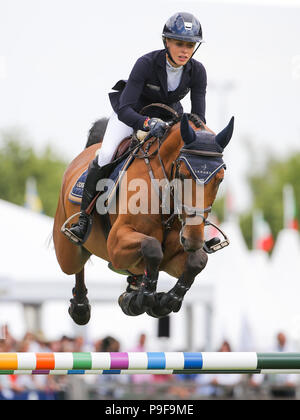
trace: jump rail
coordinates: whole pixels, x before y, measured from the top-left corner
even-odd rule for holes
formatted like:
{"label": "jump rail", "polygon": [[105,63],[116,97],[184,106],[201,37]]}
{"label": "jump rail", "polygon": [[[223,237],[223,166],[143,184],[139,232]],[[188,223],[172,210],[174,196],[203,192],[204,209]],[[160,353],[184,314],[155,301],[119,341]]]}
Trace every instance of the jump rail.
{"label": "jump rail", "polygon": [[300,373],[300,353],[266,353],[244,352],[221,353],[211,352],[196,353],[186,352],[142,352],[138,353],[130,352],[120,352],[118,353],[0,353],[0,374],[43,374],[52,375],[87,374],[170,374],[215,373]]}

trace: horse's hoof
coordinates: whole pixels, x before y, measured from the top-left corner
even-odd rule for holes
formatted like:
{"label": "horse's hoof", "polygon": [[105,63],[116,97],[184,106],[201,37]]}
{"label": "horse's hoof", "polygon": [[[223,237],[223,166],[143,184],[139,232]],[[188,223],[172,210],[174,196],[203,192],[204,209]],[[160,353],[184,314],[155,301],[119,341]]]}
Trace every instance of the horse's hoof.
{"label": "horse's hoof", "polygon": [[124,313],[129,316],[137,316],[143,314],[145,311],[145,309],[141,308],[136,305],[136,301],[138,293],[138,292],[134,291],[136,292],[131,292],[129,293],[125,292],[121,295],[120,296],[118,300],[118,303]]}
{"label": "horse's hoof", "polygon": [[165,293],[157,293],[157,302],[155,306],[146,311],[147,314],[152,317],[157,318],[161,318],[165,317],[171,313],[172,311],[173,310],[167,307],[163,307],[161,304],[161,299],[164,294],[165,296]]}
{"label": "horse's hoof", "polygon": [[76,324],[82,326],[86,325],[89,321],[91,316],[91,307],[87,298],[83,303],[77,303],[75,299],[71,299],[71,304],[68,310],[69,314],[73,320]]}
{"label": "horse's hoof", "polygon": [[167,292],[169,293],[164,293],[160,300],[160,305],[162,308],[166,308],[170,309],[171,312],[178,313],[181,308],[183,300],[183,298],[179,297],[173,293]]}
{"label": "horse's hoof", "polygon": [[182,306],[182,301],[176,301],[178,302],[174,302],[174,304],[172,306],[172,311],[175,313],[179,312]]}
{"label": "horse's hoof", "polygon": [[157,303],[157,297],[156,299],[157,294],[156,292],[152,292],[144,291],[140,290],[137,295],[136,302],[136,307],[140,309],[140,310],[144,309],[144,312],[154,307]]}

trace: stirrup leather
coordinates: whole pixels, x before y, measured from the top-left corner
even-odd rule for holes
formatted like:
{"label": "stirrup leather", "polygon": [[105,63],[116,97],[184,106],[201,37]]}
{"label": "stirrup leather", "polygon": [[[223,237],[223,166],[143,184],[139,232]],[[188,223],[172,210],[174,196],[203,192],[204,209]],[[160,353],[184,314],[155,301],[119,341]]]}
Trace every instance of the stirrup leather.
{"label": "stirrup leather", "polygon": [[80,212],[73,215],[69,218],[66,221],[63,225],[61,229],[61,231],[70,241],[76,245],[81,245],[85,243],[89,236],[92,228],[92,216],[88,214],[85,213],[85,217],[86,216],[88,220],[88,224],[87,231],[83,239],[82,239],[78,237],[70,230],[70,226],[67,225],[69,225],[71,220],[78,216],[79,216],[83,213],[81,212]]}

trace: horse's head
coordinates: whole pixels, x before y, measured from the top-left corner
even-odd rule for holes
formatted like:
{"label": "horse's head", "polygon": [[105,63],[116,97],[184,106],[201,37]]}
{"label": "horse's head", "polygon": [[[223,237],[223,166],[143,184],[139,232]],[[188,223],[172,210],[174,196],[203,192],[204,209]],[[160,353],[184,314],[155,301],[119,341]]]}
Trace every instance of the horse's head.
{"label": "horse's head", "polygon": [[231,119],[227,127],[217,135],[206,130],[194,130],[189,123],[188,117],[184,114],[181,121],[181,134],[184,144],[176,161],[176,178],[181,179],[182,195],[178,210],[182,224],[182,228],[180,234],[180,238],[182,245],[187,252],[192,252],[202,248],[204,244],[204,224],[214,202],[220,184],[224,177],[224,170],[226,167],[222,157],[224,148],[226,147],[232,137],[234,122],[234,118]]}

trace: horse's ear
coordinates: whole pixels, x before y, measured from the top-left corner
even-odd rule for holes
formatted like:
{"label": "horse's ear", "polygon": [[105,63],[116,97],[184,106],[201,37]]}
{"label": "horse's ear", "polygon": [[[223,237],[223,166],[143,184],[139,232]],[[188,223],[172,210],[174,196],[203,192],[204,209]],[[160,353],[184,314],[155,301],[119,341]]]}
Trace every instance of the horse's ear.
{"label": "horse's ear", "polygon": [[232,117],[229,123],[226,128],[224,128],[221,132],[217,134],[215,140],[223,149],[226,147],[230,140],[232,136],[234,127],[234,117]]}
{"label": "horse's ear", "polygon": [[181,135],[184,142],[187,145],[191,143],[196,140],[196,135],[193,129],[189,124],[189,120],[188,119],[187,114],[183,114],[181,121]]}

